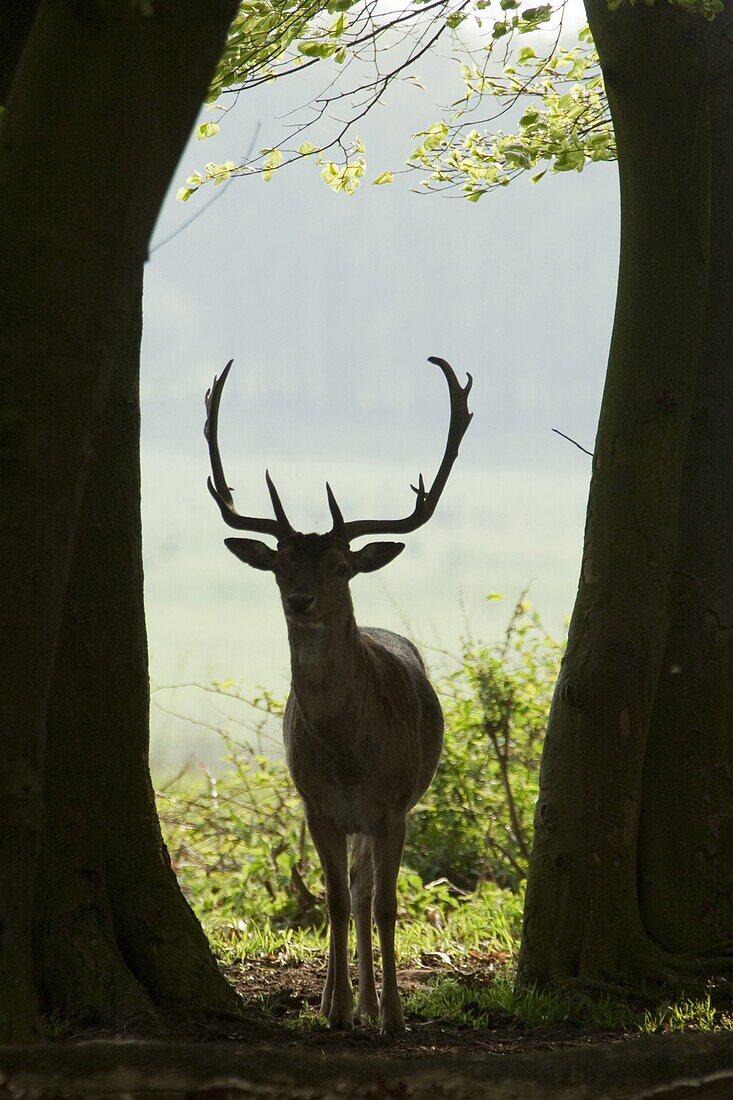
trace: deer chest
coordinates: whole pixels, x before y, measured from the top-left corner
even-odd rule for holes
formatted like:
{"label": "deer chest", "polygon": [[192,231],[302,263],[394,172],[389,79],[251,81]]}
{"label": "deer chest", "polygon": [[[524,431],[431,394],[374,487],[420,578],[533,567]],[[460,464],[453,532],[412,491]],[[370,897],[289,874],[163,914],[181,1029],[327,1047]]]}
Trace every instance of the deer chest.
{"label": "deer chest", "polygon": [[298,737],[287,746],[287,761],[295,785],[305,801],[317,807],[319,812],[330,818],[347,833],[370,833],[383,818],[386,810],[400,804],[407,805],[413,784],[401,782],[400,777],[393,772],[389,779],[383,774],[382,761],[360,759],[359,748],[341,744],[332,746],[320,740],[309,744],[311,738]]}

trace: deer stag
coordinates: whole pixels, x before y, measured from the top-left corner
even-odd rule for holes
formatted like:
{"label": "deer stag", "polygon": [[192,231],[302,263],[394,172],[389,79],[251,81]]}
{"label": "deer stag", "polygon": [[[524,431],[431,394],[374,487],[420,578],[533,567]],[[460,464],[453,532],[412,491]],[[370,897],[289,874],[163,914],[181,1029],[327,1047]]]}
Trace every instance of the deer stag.
{"label": "deer stag", "polygon": [[[427,789],[436,769],[442,745],[443,720],[439,702],[417,649],[410,641],[388,630],[356,627],[349,587],[351,577],[386,566],[405,548],[402,542],[376,542],[353,550],[350,543],[364,535],[412,533],[433,515],[472,416],[466,403],[473,379],[462,388],[448,362],[433,356],[448,382],[451,414],[445,454],[429,491],[420,474],[413,513],[402,519],[345,521],[329,484],[326,489],[333,526],[328,534],[300,533],[292,529],[268,471],[265,476],[275,518],[254,518],[238,514],[224,474],[216,438],[220,400],[232,360],[206,394],[206,429],[212,473],[207,485],[228,526],[276,538],[277,549],[250,538],[226,538],[225,546],[246,565],[275,574],[287,624],[293,680],[285,712],[284,736],[287,765],[303,803],[307,823],[323,868],[330,925],[328,968],[321,1008],[331,1028],[352,1028],[353,1002],[346,941],[351,911],[355,920],[358,962],[358,1014],[361,1021],[379,1016],[383,1034],[403,1033],[404,1025],[395,967],[396,884],[404,842],[407,814]],[[377,1001],[372,952],[372,904],[378,931],[383,973],[381,999]],[[346,850],[351,837],[351,866]]]}

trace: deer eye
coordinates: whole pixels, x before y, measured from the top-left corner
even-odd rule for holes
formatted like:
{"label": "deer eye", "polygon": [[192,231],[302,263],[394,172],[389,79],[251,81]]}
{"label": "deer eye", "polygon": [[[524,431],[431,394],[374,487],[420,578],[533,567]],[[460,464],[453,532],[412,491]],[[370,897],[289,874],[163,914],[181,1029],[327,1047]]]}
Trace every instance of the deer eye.
{"label": "deer eye", "polygon": [[348,573],[348,565],[345,563],[341,563],[334,568],[334,575],[341,577],[346,577]]}

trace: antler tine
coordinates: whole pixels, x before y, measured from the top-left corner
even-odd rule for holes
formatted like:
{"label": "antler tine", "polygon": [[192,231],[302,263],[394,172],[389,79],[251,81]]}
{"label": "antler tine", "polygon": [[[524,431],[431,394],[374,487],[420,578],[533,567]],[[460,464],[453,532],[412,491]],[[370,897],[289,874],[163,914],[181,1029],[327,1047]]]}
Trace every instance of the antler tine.
{"label": "antler tine", "polygon": [[279,536],[292,533],[293,529],[287,517],[275,486],[269,474],[269,470],[265,470],[265,479],[279,528]]}
{"label": "antler tine", "polygon": [[448,384],[451,410],[448,434],[443,459],[430,489],[426,491],[423,477],[420,473],[417,486],[410,486],[416,494],[415,507],[410,515],[402,519],[392,520],[357,520],[344,523],[338,534],[350,541],[364,535],[381,534],[401,534],[410,532],[425,524],[432,516],[442,493],[459,450],[460,444],[473,416],[468,407],[468,398],[473,382],[472,376],[467,374],[468,381],[465,386],[461,386],[450,364],[442,358],[431,356],[427,361],[440,367]]}
{"label": "antler tine", "polygon": [[231,491],[226,482],[218,446],[218,418],[221,395],[234,360],[229,360],[220,377],[215,376],[211,387],[205,394],[206,419],[203,431],[208,445],[212,476],[206,481],[209,491],[216,502],[225,521],[232,528],[271,535],[279,539],[292,531],[276,492],[267,474],[268,485],[276,515],[276,519],[241,516],[235,509]]}
{"label": "antler tine", "polygon": [[331,488],[327,481],[326,488],[329,507],[333,522],[333,525],[330,534],[337,537],[342,535],[345,524],[342,513]]}

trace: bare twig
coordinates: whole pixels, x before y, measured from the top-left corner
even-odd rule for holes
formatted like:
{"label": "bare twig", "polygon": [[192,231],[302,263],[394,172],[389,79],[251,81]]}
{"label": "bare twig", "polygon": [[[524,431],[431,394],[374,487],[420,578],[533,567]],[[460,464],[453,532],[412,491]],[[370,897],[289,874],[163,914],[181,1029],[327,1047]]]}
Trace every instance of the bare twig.
{"label": "bare twig", "polygon": [[572,443],[580,450],[587,455],[593,457],[595,452],[589,451],[573,439],[557,429],[553,428],[550,430]]}

